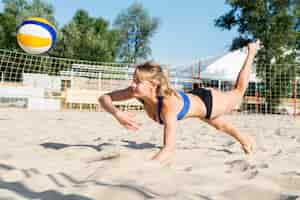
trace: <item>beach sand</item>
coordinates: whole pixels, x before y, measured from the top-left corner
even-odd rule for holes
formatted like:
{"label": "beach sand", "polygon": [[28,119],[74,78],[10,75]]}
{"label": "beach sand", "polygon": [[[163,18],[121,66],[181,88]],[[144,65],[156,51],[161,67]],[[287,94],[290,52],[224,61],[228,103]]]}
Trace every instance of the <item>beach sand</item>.
{"label": "beach sand", "polygon": [[162,127],[147,118],[143,112],[136,113],[138,120],[144,124],[139,131],[133,132],[123,129],[109,114],[101,112],[79,112],[75,111],[55,112],[0,109],[0,131],[1,135],[0,144],[0,200],[34,199],[49,200],[115,200],[168,199],[190,200],[194,199],[213,200],[225,199],[230,200],[289,200],[300,199],[300,119],[282,115],[257,115],[233,114],[224,117],[233,122],[240,130],[252,136],[256,142],[255,153],[249,156],[245,156],[239,144],[227,135],[218,131],[197,119],[188,119],[180,122],[177,133],[177,149],[171,163],[164,165],[149,160],[162,147]]}

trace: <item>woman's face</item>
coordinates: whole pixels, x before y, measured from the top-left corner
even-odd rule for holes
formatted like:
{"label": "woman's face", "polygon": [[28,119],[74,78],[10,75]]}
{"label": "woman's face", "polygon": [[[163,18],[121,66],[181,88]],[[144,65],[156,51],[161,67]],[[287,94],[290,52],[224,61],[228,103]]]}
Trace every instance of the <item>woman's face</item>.
{"label": "woman's face", "polygon": [[130,85],[130,86],[132,89],[133,93],[135,97],[148,97],[152,95],[153,89],[155,92],[155,86],[151,81],[147,80],[139,80],[137,76],[135,75],[134,74],[133,79]]}

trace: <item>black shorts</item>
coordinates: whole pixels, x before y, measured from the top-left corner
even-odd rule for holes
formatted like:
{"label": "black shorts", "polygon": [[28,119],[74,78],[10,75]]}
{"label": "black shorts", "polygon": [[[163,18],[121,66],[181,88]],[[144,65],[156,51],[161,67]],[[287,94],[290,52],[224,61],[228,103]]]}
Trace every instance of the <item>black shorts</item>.
{"label": "black shorts", "polygon": [[212,111],[213,101],[212,93],[211,90],[203,88],[196,88],[189,92],[190,93],[191,93],[199,97],[200,97],[200,99],[204,102],[206,109],[206,114],[205,118],[208,119],[210,119]]}

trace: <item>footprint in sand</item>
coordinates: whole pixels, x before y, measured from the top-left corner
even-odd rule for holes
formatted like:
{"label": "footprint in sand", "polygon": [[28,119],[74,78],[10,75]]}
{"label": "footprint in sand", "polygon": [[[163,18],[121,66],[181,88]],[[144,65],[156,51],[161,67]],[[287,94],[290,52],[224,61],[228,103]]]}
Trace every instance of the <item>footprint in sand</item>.
{"label": "footprint in sand", "polygon": [[10,118],[0,118],[0,121],[10,120]]}
{"label": "footprint in sand", "polygon": [[300,176],[300,172],[294,171],[288,171],[290,172],[285,172],[280,174],[287,175],[291,175]]}
{"label": "footprint in sand", "polygon": [[252,165],[247,162],[248,161],[242,160],[232,160],[234,161],[225,162],[225,165],[229,165],[229,169],[225,172],[229,173],[233,173],[231,172],[237,173],[241,173],[245,174],[246,178],[249,180],[255,178],[258,174],[259,172],[256,166],[257,165]]}
{"label": "footprint in sand", "polygon": [[281,194],[280,196],[280,200],[300,200],[300,192],[299,194],[295,194],[288,193],[284,194]]}

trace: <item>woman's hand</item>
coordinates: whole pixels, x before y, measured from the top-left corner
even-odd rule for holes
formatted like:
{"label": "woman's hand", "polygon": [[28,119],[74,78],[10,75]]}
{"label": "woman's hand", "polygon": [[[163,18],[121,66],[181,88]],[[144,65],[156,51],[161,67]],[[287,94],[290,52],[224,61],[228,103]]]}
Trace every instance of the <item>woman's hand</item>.
{"label": "woman's hand", "polygon": [[118,110],[120,111],[118,111],[114,114],[115,118],[119,121],[119,123],[125,127],[125,128],[135,131],[137,131],[141,125],[141,124],[136,121],[133,114],[131,113],[125,112]]}
{"label": "woman's hand", "polygon": [[152,157],[152,160],[154,160],[162,162],[166,162],[170,160],[174,154],[175,149],[172,149],[162,148],[159,152]]}

